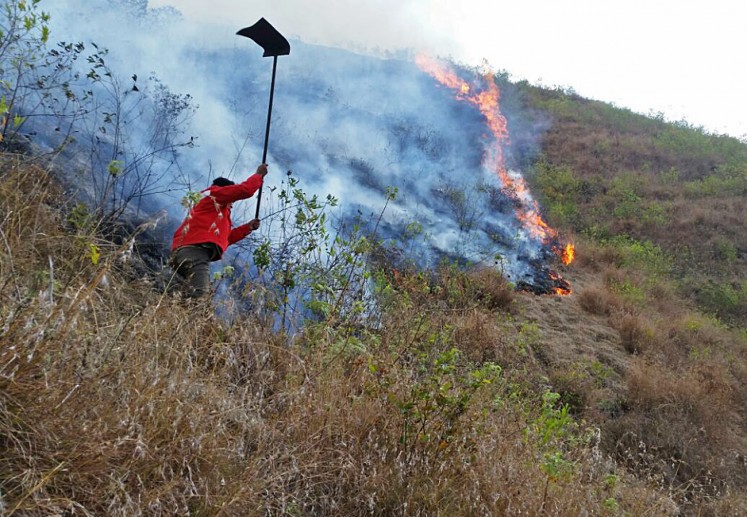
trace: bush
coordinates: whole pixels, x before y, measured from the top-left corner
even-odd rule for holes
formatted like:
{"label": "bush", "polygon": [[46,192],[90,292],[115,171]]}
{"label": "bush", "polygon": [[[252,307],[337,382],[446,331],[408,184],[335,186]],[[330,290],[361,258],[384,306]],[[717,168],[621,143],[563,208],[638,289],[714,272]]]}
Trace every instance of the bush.
{"label": "bush", "polygon": [[709,282],[697,290],[697,300],[705,309],[726,321],[737,321],[747,313],[747,282],[742,282],[736,285],[724,284]]}
{"label": "bush", "polygon": [[613,321],[614,326],[618,329],[623,348],[630,354],[639,354],[645,352],[650,345],[654,333],[649,324],[644,318],[636,314],[626,313],[620,315],[616,315]]}
{"label": "bush", "polygon": [[599,287],[592,287],[581,290],[576,299],[580,306],[588,313],[599,316],[609,316],[617,304],[615,297],[606,289]]}

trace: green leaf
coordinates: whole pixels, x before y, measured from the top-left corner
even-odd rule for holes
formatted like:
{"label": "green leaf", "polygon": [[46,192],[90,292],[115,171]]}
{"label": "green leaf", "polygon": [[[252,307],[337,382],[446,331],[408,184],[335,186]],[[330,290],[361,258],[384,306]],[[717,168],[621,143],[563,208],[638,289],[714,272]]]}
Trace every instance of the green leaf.
{"label": "green leaf", "polygon": [[123,170],[124,161],[120,160],[113,160],[109,162],[107,167],[107,171],[111,176],[116,178],[122,174]]}
{"label": "green leaf", "polygon": [[188,191],[182,199],[181,203],[185,208],[190,209],[195,205],[201,200],[203,196],[201,192],[192,191]]}

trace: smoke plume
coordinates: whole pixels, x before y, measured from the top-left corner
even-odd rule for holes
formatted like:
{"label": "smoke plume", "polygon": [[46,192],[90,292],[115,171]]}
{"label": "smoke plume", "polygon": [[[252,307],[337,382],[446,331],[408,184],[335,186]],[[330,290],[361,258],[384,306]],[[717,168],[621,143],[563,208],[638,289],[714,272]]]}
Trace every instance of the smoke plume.
{"label": "smoke plume", "polygon": [[[476,109],[455,99],[454,95],[418,69],[406,53],[388,58],[366,56],[339,49],[307,44],[286,33],[291,42],[291,55],[279,57],[268,161],[272,174],[266,179],[269,188],[291,170],[306,191],[324,196],[331,194],[340,200],[342,216],[378,214],[384,206],[387,188],[398,188],[398,199],[385,210],[382,227],[383,237],[398,239],[411,222],[420,224],[427,236],[419,251],[424,265],[431,265],[444,256],[471,263],[498,263],[514,278],[526,275],[543,248],[517,221],[510,201],[502,194],[500,178],[484,164],[484,156],[496,142],[486,129],[484,119]],[[239,182],[252,172],[261,159],[272,64],[250,40],[236,36],[235,31],[263,16],[285,32],[267,13],[245,13],[250,18],[233,27],[191,23],[172,8],[150,8],[146,0],[56,0],[52,8],[52,39],[92,42],[110,49],[108,63],[123,77],[155,77],[178,95],[189,94],[197,108],[186,131],[198,146],[180,151],[179,177],[171,181],[185,188],[165,189],[151,197],[151,209],[166,209],[171,215],[170,225],[176,228],[183,213],[179,201],[187,188],[197,191],[207,186],[211,177],[226,176]],[[234,211],[238,223],[251,217],[253,207],[244,202],[245,210]],[[389,27],[408,17],[389,1],[393,16]],[[339,12],[354,7],[352,3],[335,4]],[[290,22],[294,17],[287,12],[277,17]],[[343,27],[329,27],[345,38]],[[413,33],[413,48],[420,38]]]}

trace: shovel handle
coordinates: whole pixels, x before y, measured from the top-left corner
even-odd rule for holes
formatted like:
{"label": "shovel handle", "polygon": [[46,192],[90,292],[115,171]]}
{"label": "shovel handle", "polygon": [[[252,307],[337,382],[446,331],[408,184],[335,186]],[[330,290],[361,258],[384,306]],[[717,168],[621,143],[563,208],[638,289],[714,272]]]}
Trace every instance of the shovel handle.
{"label": "shovel handle", "polygon": [[[270,93],[265,136],[263,153],[262,158],[262,163],[267,163],[267,158],[271,119],[274,95],[274,91],[276,75],[277,56],[273,56],[272,78],[271,83]],[[259,219],[259,213],[262,194],[262,188],[261,185],[257,195],[257,203],[255,215],[255,219]]]}

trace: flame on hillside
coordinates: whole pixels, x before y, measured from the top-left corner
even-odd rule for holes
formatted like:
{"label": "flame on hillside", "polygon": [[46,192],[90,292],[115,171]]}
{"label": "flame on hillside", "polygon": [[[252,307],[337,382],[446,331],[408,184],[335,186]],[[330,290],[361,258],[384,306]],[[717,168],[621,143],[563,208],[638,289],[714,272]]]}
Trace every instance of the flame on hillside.
{"label": "flame on hillside", "polygon": [[[491,74],[486,72],[483,76],[484,84],[479,89],[462,79],[452,70],[433,58],[421,54],[416,57],[416,63],[419,68],[445,86],[457,92],[455,98],[475,105],[484,117],[496,144],[489,149],[486,158],[486,165],[498,175],[506,192],[516,201],[516,216],[531,236],[549,247],[565,265],[571,264],[575,255],[575,247],[570,243],[563,245],[558,244],[558,232],[549,226],[541,217],[538,204],[533,198],[523,177],[517,172],[506,170],[503,148],[510,142],[506,119],[499,110],[500,91]],[[571,290],[567,282],[555,273],[550,272],[550,278],[563,286],[552,290],[558,294],[570,294]]]}
{"label": "flame on hillside", "polygon": [[573,244],[568,243],[563,247],[559,246],[553,247],[553,252],[559,257],[561,261],[564,265],[568,265],[572,263],[575,257],[575,248]]}
{"label": "flame on hillside", "polygon": [[558,274],[553,272],[549,272],[549,276],[553,281],[554,286],[552,288],[552,293],[560,295],[567,295],[571,294],[570,284],[566,281]]}

